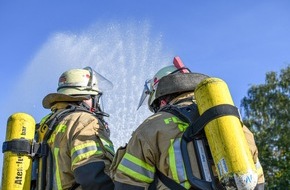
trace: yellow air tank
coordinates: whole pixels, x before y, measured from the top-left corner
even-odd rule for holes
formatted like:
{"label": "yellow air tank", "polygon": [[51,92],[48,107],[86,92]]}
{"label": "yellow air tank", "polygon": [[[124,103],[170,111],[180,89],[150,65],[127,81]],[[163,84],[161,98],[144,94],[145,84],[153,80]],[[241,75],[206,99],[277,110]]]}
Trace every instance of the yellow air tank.
{"label": "yellow air tank", "polygon": [[[28,147],[32,142],[34,138],[35,128],[35,121],[33,117],[25,113],[15,113],[8,118],[6,133],[6,140],[3,144],[3,150],[6,149],[4,153],[2,175],[2,190],[30,190],[31,175],[32,163],[32,158],[26,153],[17,153],[10,150],[11,144],[14,144],[13,147],[18,146],[21,150],[24,146]],[[16,146],[14,141],[18,141]]]}
{"label": "yellow air tank", "polygon": [[[227,187],[242,190],[249,190],[254,189],[257,183],[257,178],[258,178],[253,159],[242,128],[243,126],[239,118],[232,115],[225,115],[217,118],[207,123],[204,129],[208,141],[220,182]],[[210,108],[220,105],[230,105],[234,106],[227,84],[222,80],[218,78],[207,78],[200,83],[196,88],[195,93],[195,97],[200,115],[201,115]]]}

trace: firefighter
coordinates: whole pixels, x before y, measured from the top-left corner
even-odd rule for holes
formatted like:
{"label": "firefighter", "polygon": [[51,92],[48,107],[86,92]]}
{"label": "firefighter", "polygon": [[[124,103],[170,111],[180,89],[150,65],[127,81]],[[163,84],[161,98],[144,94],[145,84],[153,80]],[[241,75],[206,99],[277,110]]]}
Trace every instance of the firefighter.
{"label": "firefighter", "polygon": [[[187,177],[183,162],[182,154],[180,148],[180,140],[184,132],[189,125],[171,110],[177,106],[181,107],[195,105],[194,89],[202,80],[209,77],[199,73],[192,73],[185,67],[181,68],[171,65],[160,69],[151,80],[147,80],[140,100],[139,106],[141,106],[147,95],[148,98],[148,106],[150,111],[155,113],[148,118],[134,131],[130,140],[124,147],[120,147],[117,151],[114,163],[111,169],[115,185],[115,189],[120,190],[124,189],[128,190],[173,189],[207,189],[206,187],[196,188],[192,186]],[[257,148],[254,141],[253,136],[245,126],[244,131],[248,140],[253,158],[259,171],[260,171],[258,184],[256,189],[263,189],[264,179],[262,169],[259,163],[257,155]],[[189,146],[188,151],[190,155],[192,172],[197,178],[202,178],[199,170],[200,166],[197,165],[196,156],[193,146]],[[224,189],[218,182],[215,186],[216,189]]]}
{"label": "firefighter", "polygon": [[[100,83],[109,85],[113,85],[90,67],[86,67],[82,69],[72,69],[65,72],[60,76],[58,84],[57,93],[51,93],[44,97],[42,104],[44,108],[51,110],[51,113],[42,119],[38,132],[39,140],[44,151],[40,157],[37,165],[39,166],[39,175],[37,181],[37,189],[61,189],[106,190],[114,189],[114,185],[108,174],[108,170],[115,152],[110,137],[110,131],[104,117],[110,116],[103,111],[100,101],[102,94]],[[45,148],[46,144],[48,148]]]}

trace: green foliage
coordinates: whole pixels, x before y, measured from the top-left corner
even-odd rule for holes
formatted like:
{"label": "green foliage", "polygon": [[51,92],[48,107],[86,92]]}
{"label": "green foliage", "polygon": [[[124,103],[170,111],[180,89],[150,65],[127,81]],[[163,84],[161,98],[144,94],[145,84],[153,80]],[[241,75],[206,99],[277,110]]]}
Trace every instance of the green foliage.
{"label": "green foliage", "polygon": [[251,130],[254,133],[259,152],[259,158],[262,166],[263,166],[267,189],[284,189],[290,186],[290,129],[290,64],[286,68],[281,70],[280,74],[274,72],[270,72],[266,74],[265,84],[255,85],[251,86],[246,97],[242,98],[242,111],[244,111],[245,115],[243,119],[245,123]]}

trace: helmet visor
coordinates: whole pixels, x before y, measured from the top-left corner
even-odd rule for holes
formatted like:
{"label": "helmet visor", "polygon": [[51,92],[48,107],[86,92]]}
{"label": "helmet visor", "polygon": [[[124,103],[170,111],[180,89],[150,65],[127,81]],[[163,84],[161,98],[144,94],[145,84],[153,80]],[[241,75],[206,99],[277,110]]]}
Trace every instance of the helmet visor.
{"label": "helmet visor", "polygon": [[141,106],[145,104],[146,103],[143,103],[148,101],[144,101],[148,99],[148,96],[151,92],[152,94],[153,89],[151,88],[150,87],[150,86],[152,79],[147,79],[145,82],[143,91],[140,97],[139,103],[137,109],[138,110]]}
{"label": "helmet visor", "polygon": [[98,87],[100,90],[101,91],[107,91],[113,89],[113,83],[109,80],[107,79],[99,73],[94,70],[90,67],[85,67],[84,69],[88,70],[90,73],[90,78],[88,84],[89,87],[93,89],[95,84],[97,83]]}

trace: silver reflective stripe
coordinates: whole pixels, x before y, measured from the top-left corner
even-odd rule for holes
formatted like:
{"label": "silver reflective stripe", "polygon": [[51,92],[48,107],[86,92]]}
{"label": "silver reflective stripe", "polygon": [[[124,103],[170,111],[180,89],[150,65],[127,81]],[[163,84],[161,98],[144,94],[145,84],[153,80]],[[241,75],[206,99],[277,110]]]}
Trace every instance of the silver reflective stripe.
{"label": "silver reflective stripe", "polygon": [[[175,157],[176,170],[177,170],[179,182],[181,183],[186,181],[187,179],[185,171],[184,165],[182,161],[183,160],[181,151],[180,146],[181,138],[179,138],[175,140],[173,144]],[[183,185],[182,183],[181,185]]]}

